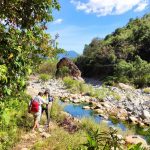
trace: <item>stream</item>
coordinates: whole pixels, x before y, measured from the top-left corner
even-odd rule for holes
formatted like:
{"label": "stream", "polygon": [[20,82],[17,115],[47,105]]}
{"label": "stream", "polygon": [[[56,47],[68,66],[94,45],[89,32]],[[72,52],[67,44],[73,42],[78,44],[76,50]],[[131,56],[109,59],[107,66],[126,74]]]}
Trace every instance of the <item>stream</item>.
{"label": "stream", "polygon": [[[82,104],[66,103],[61,101],[58,103],[62,106],[63,106],[65,112],[66,112],[79,119],[85,118],[89,118],[93,119],[96,123],[100,124],[100,123],[104,122],[109,126],[107,127],[112,127],[116,129],[120,129],[121,131],[125,133],[127,132],[131,132],[136,134],[137,135],[141,135],[142,131],[143,130],[139,127],[135,125],[125,123],[114,120],[109,119],[107,120],[106,120],[102,117],[96,114],[94,114],[93,110],[88,110],[81,108],[86,104]],[[143,135],[145,136],[141,136],[145,139],[150,142],[149,140],[150,136],[150,135]]]}
{"label": "stream", "polygon": [[80,104],[68,103],[60,102],[60,103],[63,107],[65,112],[69,113],[70,114],[74,117],[78,118],[79,119],[86,118],[90,118],[94,120],[95,122],[99,124],[100,123],[104,121],[106,122],[109,127],[118,128],[125,132],[129,129],[122,123],[121,122],[115,123],[111,120],[106,120],[102,117],[98,115],[94,114],[93,110],[88,110],[81,108],[85,105],[84,104]]}

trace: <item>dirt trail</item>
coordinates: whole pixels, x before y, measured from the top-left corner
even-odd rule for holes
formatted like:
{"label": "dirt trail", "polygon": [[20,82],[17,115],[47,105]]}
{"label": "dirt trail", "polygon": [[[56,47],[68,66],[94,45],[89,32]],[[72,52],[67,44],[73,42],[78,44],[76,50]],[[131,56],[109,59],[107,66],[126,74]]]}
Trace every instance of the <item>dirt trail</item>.
{"label": "dirt trail", "polygon": [[44,126],[40,125],[39,131],[35,132],[30,132],[32,131],[25,133],[27,134],[22,135],[21,138],[20,142],[13,148],[11,149],[14,150],[29,150],[33,147],[35,143],[42,141],[45,139],[49,138],[50,136],[51,138],[51,133],[50,135],[51,130],[53,130],[54,129],[56,125],[52,122],[51,121],[49,129],[44,128]]}
{"label": "dirt trail", "polygon": [[29,150],[36,142],[41,140],[41,137],[37,134],[39,133],[28,133],[26,134],[21,137],[21,141],[16,145],[17,146],[12,149],[13,150]]}
{"label": "dirt trail", "polygon": [[[14,150],[30,150],[36,142],[38,142],[51,136],[50,133],[51,127],[52,129],[53,125],[52,121],[48,130],[45,130],[44,126],[41,125],[39,130],[41,131],[39,132],[40,131],[35,132],[31,132],[31,131],[26,133],[21,136],[21,139],[19,143],[18,142],[16,146],[11,149]],[[32,96],[32,97],[36,95],[37,95],[38,91],[39,92],[36,88],[31,88],[33,87],[29,86],[28,85],[26,93]],[[35,79],[37,79],[37,77],[33,76],[31,76],[29,80],[31,81]]]}

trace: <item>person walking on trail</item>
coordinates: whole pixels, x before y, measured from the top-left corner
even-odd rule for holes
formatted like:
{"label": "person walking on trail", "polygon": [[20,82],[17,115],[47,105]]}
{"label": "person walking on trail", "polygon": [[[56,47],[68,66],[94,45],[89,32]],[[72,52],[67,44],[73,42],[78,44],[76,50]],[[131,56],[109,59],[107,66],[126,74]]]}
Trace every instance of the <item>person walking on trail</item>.
{"label": "person walking on trail", "polygon": [[42,98],[43,94],[42,92],[39,92],[37,96],[36,96],[30,101],[29,106],[29,111],[33,114],[34,120],[34,124],[32,130],[33,131],[35,131],[36,127],[38,129],[39,128],[39,124],[41,117],[41,113],[42,109],[41,105],[44,104],[48,104],[47,100],[46,102],[44,98]]}
{"label": "person walking on trail", "polygon": [[50,96],[50,90],[48,89],[46,89],[44,93],[43,99],[44,98],[47,102],[49,104],[43,104],[42,107],[42,115],[45,110],[45,112],[47,120],[46,126],[49,127],[50,119],[50,115],[52,106],[53,98],[54,97]]}
{"label": "person walking on trail", "polygon": [[[49,115],[48,108],[48,104],[44,104],[42,105],[42,109],[41,114],[42,112],[41,117],[44,112],[45,112],[47,120],[46,126],[47,125],[48,126]],[[48,95],[49,93],[45,91],[43,95],[43,99],[48,103],[49,103],[48,99]]]}

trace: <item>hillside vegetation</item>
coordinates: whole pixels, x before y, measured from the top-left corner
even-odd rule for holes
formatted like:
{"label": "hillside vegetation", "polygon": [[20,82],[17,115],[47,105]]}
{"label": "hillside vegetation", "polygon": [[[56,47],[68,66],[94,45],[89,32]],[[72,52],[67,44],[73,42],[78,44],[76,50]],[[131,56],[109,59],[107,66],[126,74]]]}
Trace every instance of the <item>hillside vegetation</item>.
{"label": "hillside vegetation", "polygon": [[51,1],[47,0],[41,1],[28,1],[20,0],[18,1],[10,0],[8,1],[0,1],[0,150],[10,149],[20,138],[21,133],[25,131],[29,125],[26,117],[27,115],[27,108],[30,97],[23,92],[26,88],[26,81],[28,80],[28,76],[31,74],[32,70],[34,71],[36,67],[40,64],[42,60],[37,56],[40,54],[43,56],[48,56],[52,57],[57,55],[58,48],[52,46],[49,41],[51,40],[50,35],[46,33],[46,23],[53,20],[52,11],[54,9],[59,10],[60,6],[57,0]]}
{"label": "hillside vegetation", "polygon": [[77,60],[77,64],[81,70],[83,74],[83,76],[89,76],[91,77],[96,76],[100,78],[104,78],[111,83],[110,80],[115,81],[125,82],[129,82],[141,87],[142,86],[149,86],[150,84],[150,41],[149,43],[150,35],[150,14],[148,14],[144,16],[145,17],[134,19],[130,19],[129,23],[124,27],[116,29],[113,33],[108,35],[103,39],[98,38],[94,38],[89,45],[85,45],[84,51],[82,56],[80,56]]}

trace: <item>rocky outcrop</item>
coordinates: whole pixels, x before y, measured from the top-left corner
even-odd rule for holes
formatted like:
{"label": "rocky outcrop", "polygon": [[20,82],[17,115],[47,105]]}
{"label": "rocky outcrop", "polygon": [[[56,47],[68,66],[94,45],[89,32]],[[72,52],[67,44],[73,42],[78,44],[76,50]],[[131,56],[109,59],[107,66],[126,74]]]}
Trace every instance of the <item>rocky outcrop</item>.
{"label": "rocky outcrop", "polygon": [[57,63],[57,66],[56,77],[60,76],[59,75],[59,71],[64,67],[68,67],[69,71],[69,74],[73,77],[77,79],[81,79],[82,81],[81,74],[81,73],[77,66],[69,59],[65,57],[63,58]]}
{"label": "rocky outcrop", "polygon": [[130,135],[125,138],[126,144],[136,144],[140,143],[143,145],[141,146],[145,148],[149,148],[149,147],[144,139],[137,135]]}

